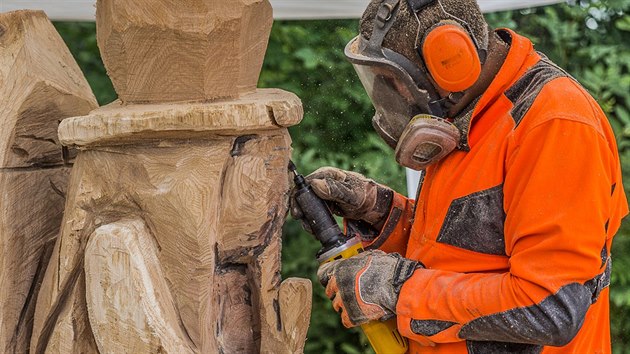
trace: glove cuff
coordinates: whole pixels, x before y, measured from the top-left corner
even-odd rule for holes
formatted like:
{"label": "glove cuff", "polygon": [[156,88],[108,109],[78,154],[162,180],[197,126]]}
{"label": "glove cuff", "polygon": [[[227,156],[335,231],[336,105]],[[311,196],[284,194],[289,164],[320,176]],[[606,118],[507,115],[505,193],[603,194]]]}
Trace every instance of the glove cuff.
{"label": "glove cuff", "polygon": [[370,243],[374,241],[379,235],[379,230],[375,229],[373,226],[366,222],[361,220],[354,220],[345,218],[344,221],[344,232],[348,238],[357,237],[364,243]]}
{"label": "glove cuff", "polygon": [[371,210],[367,212],[363,218],[363,220],[367,222],[373,226],[377,230],[381,230],[391,209],[393,201],[394,195],[394,191],[381,185],[377,185],[377,193],[374,205]]}
{"label": "glove cuff", "polygon": [[403,285],[413,274],[417,269],[422,269],[426,267],[420,262],[404,258],[398,254],[395,254],[399,259],[395,267],[392,281],[392,285],[397,296],[400,294],[401,289]]}

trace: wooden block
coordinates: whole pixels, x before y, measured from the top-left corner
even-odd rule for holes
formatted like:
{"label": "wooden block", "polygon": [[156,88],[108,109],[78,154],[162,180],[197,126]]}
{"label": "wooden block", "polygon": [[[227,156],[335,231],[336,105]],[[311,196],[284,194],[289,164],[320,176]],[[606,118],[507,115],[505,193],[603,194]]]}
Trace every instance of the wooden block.
{"label": "wooden block", "polygon": [[86,114],[98,106],[87,82],[63,41],[42,11],[17,11],[0,15],[0,127],[0,190],[2,194],[0,201],[0,353],[28,353],[37,296],[61,222],[70,168],[65,165],[61,146],[56,133],[59,122],[66,117]]}
{"label": "wooden block", "polygon": [[294,94],[276,89],[260,89],[237,100],[225,100],[209,103],[163,104],[139,105],[122,105],[120,101],[102,107],[86,116],[64,119],[59,128],[59,138],[63,144],[74,146],[111,145],[120,144],[139,143],[143,141],[156,141],[162,139],[183,138],[218,135],[242,135],[296,125],[303,119],[303,109],[300,99]]}
{"label": "wooden block", "polygon": [[52,332],[47,347],[39,348],[35,346],[31,346],[30,351],[32,353],[61,354],[62,353],[101,354],[105,353],[99,351],[96,343],[92,335],[92,331],[89,321],[79,314],[87,313],[85,279],[84,274],[78,274],[77,286],[69,293],[66,299],[69,305],[64,307],[59,308],[58,320],[55,327],[51,328]]}
{"label": "wooden block", "polygon": [[271,24],[271,9],[267,0],[99,0],[97,7],[98,42],[107,68],[121,100],[85,115],[63,121],[58,130],[61,142],[80,149],[73,169],[61,233],[42,284],[35,315],[31,345],[31,352],[97,353],[142,352],[179,353],[300,353],[303,349],[310,311],[310,281],[280,281],[281,230],[288,207],[289,178],[287,168],[292,148],[287,128],[300,122],[303,112],[300,100],[294,94],[272,89],[255,91]]}
{"label": "wooden block", "polygon": [[60,121],[67,117],[82,115],[97,107],[96,100],[88,84],[65,44],[43,12],[39,11],[17,11],[0,15],[0,99],[0,114],[3,129],[0,129],[0,168],[8,168],[42,166],[53,166],[62,164],[62,149],[57,137],[57,128]]}
{"label": "wooden block", "polygon": [[[283,329],[282,333],[281,342],[284,345],[285,353],[292,354],[298,354],[303,353],[306,338],[309,326],[312,307],[312,285],[310,280],[297,278],[290,278],[282,282],[279,291],[278,306],[281,316]],[[260,352],[266,352],[265,348]],[[273,347],[268,350],[274,350]]]}
{"label": "wooden block", "polygon": [[[256,289],[252,288],[251,278],[248,274],[248,267],[244,265],[232,265],[234,266],[223,268],[215,279],[217,285],[214,293],[218,317],[216,322],[217,346],[225,353],[255,353],[259,351],[259,338],[257,343],[256,337],[260,338],[260,325],[253,325],[258,322],[254,316],[256,312],[254,306]],[[243,323],[249,323],[249,326],[244,326]]]}
{"label": "wooden block", "polygon": [[178,101],[209,100],[220,98],[233,98],[255,89],[264,58],[273,19],[271,6],[267,0],[99,0],[97,4],[97,28],[99,47],[108,73],[121,100],[126,103],[158,103]]}
{"label": "wooden block", "polygon": [[87,307],[92,331],[100,353],[194,353],[193,344],[187,336],[176,311],[175,304],[158,258],[158,247],[156,241],[141,219],[126,219],[102,226],[96,229],[89,239],[85,254],[85,271]]}
{"label": "wooden block", "polygon": [[[124,331],[116,326],[128,326],[129,322],[117,318],[141,310],[135,317],[141,323],[149,323],[148,307],[133,296],[144,292],[148,298],[152,287],[174,302],[174,312],[160,329],[180,323],[194,353],[267,353],[266,349],[273,348],[278,353],[300,352],[305,340],[294,336],[307,330],[311,303],[305,297],[310,288],[302,287],[295,298],[280,298],[280,255],[281,227],[287,211],[288,176],[287,167],[290,151],[290,139],[285,127],[241,136],[206,136],[193,139],[169,139],[132,145],[84,147],[75,164],[61,238],[54,253],[51,270],[46,276],[37,309],[33,348],[49,351],[59,347],[63,332],[71,329],[57,326],[60,310],[69,306],[75,315],[73,323],[91,323],[93,334],[76,338],[75,342],[98,343],[101,352],[118,352],[110,348],[138,347],[140,342],[162,347],[165,353],[178,353],[162,343],[182,341],[167,338],[177,331],[162,332],[145,329],[152,326],[141,325],[147,332],[113,343],[123,333],[136,333],[130,329]],[[121,284],[130,294],[124,303],[97,300],[114,298],[108,285],[99,290],[97,286],[109,283],[108,274],[121,274],[120,279],[137,279],[132,285]],[[121,243],[102,231],[113,224],[115,230],[130,229],[135,232],[110,232],[153,241],[141,241],[146,246],[133,246],[136,241]],[[68,295],[81,286],[86,286],[87,308],[84,312]],[[122,252],[129,262],[114,261],[113,248]],[[136,226],[119,220],[142,219],[145,226]],[[91,246],[97,234],[109,244]],[[153,269],[150,276],[141,276],[140,268]],[[151,308],[169,308],[157,301]],[[151,254],[151,244],[155,244],[156,259]],[[85,281],[79,276],[84,268],[87,276]],[[292,319],[292,313],[300,313],[300,320]],[[135,338],[151,338],[148,342],[143,341]]]}
{"label": "wooden block", "polygon": [[0,171],[0,187],[4,197],[0,199],[0,266],[0,319],[0,353],[24,352],[28,347],[39,284],[44,275],[55,240],[59,232],[64,206],[64,195],[69,174],[69,167],[49,170],[21,171]]}
{"label": "wooden block", "polygon": [[279,231],[277,237],[272,237],[270,244],[260,256],[255,261],[255,274],[260,274],[255,279],[259,289],[256,293],[260,294],[259,309],[261,328],[261,334],[260,353],[296,354],[303,352],[310,320],[312,292],[312,286],[310,280],[302,279],[289,279],[281,282],[279,265],[281,264],[279,250],[280,242]]}

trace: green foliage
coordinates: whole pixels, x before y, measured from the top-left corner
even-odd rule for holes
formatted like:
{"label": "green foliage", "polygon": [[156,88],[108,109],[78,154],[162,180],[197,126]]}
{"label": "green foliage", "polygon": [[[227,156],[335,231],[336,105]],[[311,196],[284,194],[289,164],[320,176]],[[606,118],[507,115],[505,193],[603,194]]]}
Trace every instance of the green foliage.
{"label": "green foliage", "polygon": [[[294,143],[293,159],[303,173],[309,173],[322,166],[330,165],[363,173],[404,193],[404,171],[395,164],[392,151],[376,136],[371,127],[372,107],[351,66],[343,56],[344,45],[357,33],[358,22],[354,20],[275,22],[260,82],[260,87],[278,87],[294,92],[303,100],[305,111],[304,123],[290,129]],[[630,6],[629,0],[583,0],[578,3],[563,4],[528,10],[497,13],[488,16],[489,22],[496,27],[509,27],[532,39],[536,47],[577,78],[601,103],[616,132],[626,182],[630,172],[630,17],[627,13]],[[284,229],[283,276],[310,278],[314,285],[313,313],[305,352],[314,354],[353,353],[372,353],[371,349],[358,330],[344,330],[316,278],[317,263],[314,258],[319,246],[295,221],[289,220]],[[626,223],[617,237],[613,250],[615,262],[611,291],[612,334],[615,353],[630,353],[630,273],[623,271],[630,268],[630,226]],[[81,65],[101,104],[112,101],[116,96],[106,76],[97,50],[93,24],[57,23],[57,27]],[[630,192],[630,181],[624,185]]]}
{"label": "green foliage", "polygon": [[100,105],[104,105],[113,101],[118,98],[108,77],[97,47],[96,30],[95,23],[65,23],[55,23],[55,26],[65,41],[74,57],[78,62],[90,85]]}

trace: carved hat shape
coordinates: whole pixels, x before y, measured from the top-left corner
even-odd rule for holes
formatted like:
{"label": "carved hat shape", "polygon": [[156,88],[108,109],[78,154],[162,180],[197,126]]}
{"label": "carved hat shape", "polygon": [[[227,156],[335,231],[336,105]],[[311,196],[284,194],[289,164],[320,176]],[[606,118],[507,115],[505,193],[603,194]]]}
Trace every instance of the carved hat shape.
{"label": "carved hat shape", "polygon": [[97,5],[97,30],[99,46],[108,73],[121,100],[126,103],[145,103],[210,100],[237,97],[241,94],[253,91],[256,87],[263,61],[273,20],[271,4],[266,0],[98,0]]}

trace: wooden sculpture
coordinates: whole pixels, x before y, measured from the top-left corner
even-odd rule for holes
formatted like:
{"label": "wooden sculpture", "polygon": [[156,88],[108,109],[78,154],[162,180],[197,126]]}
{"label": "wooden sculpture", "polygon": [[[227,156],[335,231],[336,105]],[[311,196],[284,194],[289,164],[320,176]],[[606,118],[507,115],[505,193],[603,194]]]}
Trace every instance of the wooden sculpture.
{"label": "wooden sculpture", "polygon": [[102,0],[97,2],[97,27],[99,44],[108,72],[122,100],[93,111],[89,115],[64,120],[58,130],[61,142],[80,149],[72,172],[62,230],[47,271],[38,300],[31,351],[39,353],[300,353],[303,348],[310,315],[311,286],[308,280],[290,279],[282,282],[280,275],[281,228],[287,211],[289,180],[287,170],[291,141],[286,128],[301,121],[303,111],[299,98],[281,90],[255,90],[272,21],[271,8],[267,0]]}
{"label": "wooden sculpture", "polygon": [[0,189],[1,193],[0,202],[0,353],[28,353],[36,301],[42,279],[60,228],[70,168],[68,166],[72,153],[63,153],[57,134],[58,124],[63,118],[85,114],[98,106],[87,82],[63,41],[43,12],[33,11],[18,11],[0,14]]}
{"label": "wooden sculpture", "polygon": [[272,22],[272,9],[268,1],[256,0],[148,0],[139,1],[108,0],[98,4],[98,39],[103,59],[120,99],[127,103],[166,102],[231,98],[255,89],[263,62]]}

